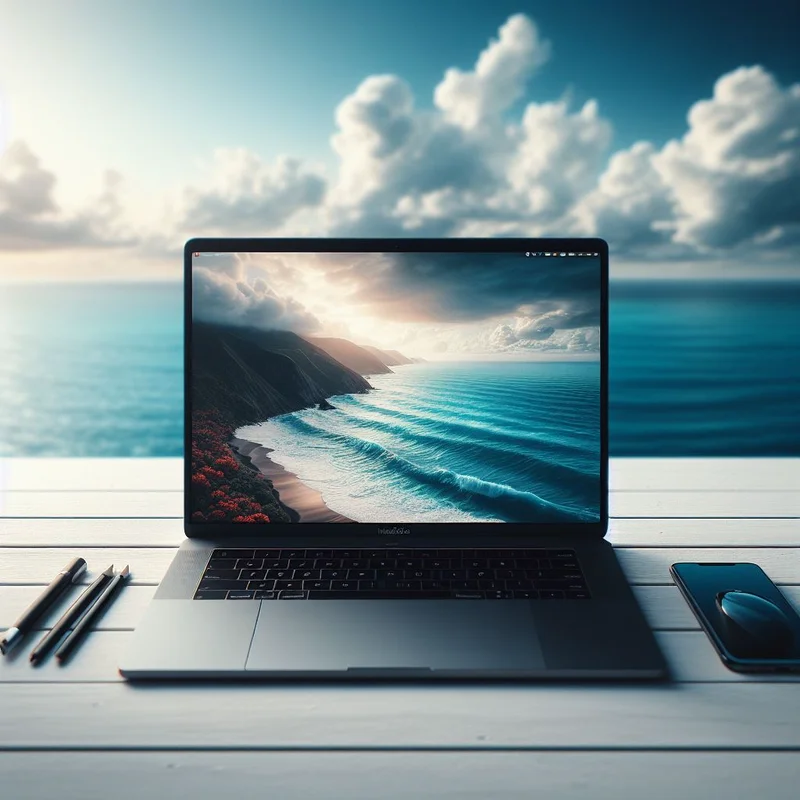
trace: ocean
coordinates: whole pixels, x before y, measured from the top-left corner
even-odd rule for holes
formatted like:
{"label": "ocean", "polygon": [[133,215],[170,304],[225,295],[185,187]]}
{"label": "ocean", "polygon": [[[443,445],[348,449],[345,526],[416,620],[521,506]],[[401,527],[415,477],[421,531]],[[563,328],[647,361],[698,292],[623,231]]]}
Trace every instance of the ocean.
{"label": "ocean", "polygon": [[[800,456],[800,283],[643,283],[611,283],[610,453],[617,456]],[[122,284],[0,285],[0,456],[179,456],[182,451],[182,292],[177,284]]]}
{"label": "ocean", "polygon": [[361,522],[528,521],[582,522],[599,520],[599,437],[597,433],[600,414],[599,362],[455,362],[414,364],[396,367],[394,373],[369,377],[375,392],[330,397],[334,410],[305,409],[237,430],[236,436],[274,449],[269,456],[321,493],[329,509]]}

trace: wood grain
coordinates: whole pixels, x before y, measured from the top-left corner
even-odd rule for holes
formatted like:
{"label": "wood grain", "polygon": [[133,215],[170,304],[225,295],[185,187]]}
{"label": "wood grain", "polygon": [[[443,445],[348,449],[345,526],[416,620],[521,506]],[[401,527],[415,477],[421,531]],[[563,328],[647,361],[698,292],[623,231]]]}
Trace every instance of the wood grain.
{"label": "wood grain", "polygon": [[[330,797],[332,787],[346,797],[384,797],[392,789],[404,797],[531,797],[532,780],[541,796],[684,798],[716,796],[794,797],[800,740],[800,695],[797,677],[743,676],[725,669],[671,580],[667,569],[673,561],[756,561],[800,609],[800,459],[611,459],[611,540],[670,665],[674,681],[664,685],[323,685],[169,684],[132,686],[120,680],[115,667],[182,538],[180,459],[0,459],[0,628],[7,626],[73,554],[85,556],[94,574],[110,563],[131,565],[134,577],[71,663],[61,669],[52,661],[35,670],[25,660],[39,633],[13,658],[0,659],[0,766],[4,797],[37,798],[62,793],[65,779],[85,798],[106,798],[111,781],[117,797],[212,795]],[[76,748],[119,752],[1,752],[7,750]],[[39,627],[45,630],[69,603],[67,598]],[[687,752],[688,750],[792,750],[796,752]],[[382,753],[377,750],[410,748],[418,753]],[[221,752],[253,748],[281,753]],[[418,751],[469,748],[470,753]],[[205,753],[179,752],[200,747]]]}
{"label": "wood grain", "polygon": [[346,798],[353,800],[412,798],[419,800],[459,800],[485,798],[524,800],[539,798],[618,800],[623,797],[653,800],[706,800],[710,797],[796,800],[797,753],[641,752],[573,752],[553,751],[474,752],[463,752],[189,752],[184,751],[77,753],[39,752],[0,753],[0,772],[4,777],[4,788],[14,800],[38,800],[49,797],[64,797],[65,785],[83,800],[107,800],[112,785],[115,800],[180,797],[193,798],[273,798],[307,800]]}
{"label": "wood grain", "polygon": [[153,519],[121,519],[107,520],[102,518],[86,519],[54,518],[44,519],[3,519],[0,523],[0,547],[41,547],[64,548],[99,547],[178,547],[184,538],[182,519],[169,518]]}
{"label": "wood grain", "polygon": [[[69,664],[62,667],[53,658],[32,669],[26,658],[40,636],[31,637],[30,642],[18,648],[12,655],[0,660],[0,684],[12,682],[83,682],[120,681],[117,666],[131,640],[132,631],[102,630],[91,634]],[[731,671],[722,664],[704,633],[698,630],[688,631],[657,631],[657,638],[670,667],[672,680],[679,682],[743,682],[747,683],[800,682],[800,674],[744,674]]]}
{"label": "wood grain", "polygon": [[[99,630],[133,630],[139,622],[148,604],[155,593],[155,586],[127,586],[117,596],[100,621]],[[0,629],[5,629],[11,626],[18,616],[41,592],[41,586],[0,586]],[[62,614],[79,595],[85,587],[74,586],[37,624],[36,631],[49,630]],[[656,587],[645,587],[651,589]]]}
{"label": "wood grain", "polygon": [[[0,749],[82,748],[95,749],[122,748],[168,749],[212,748],[423,748],[452,747],[621,748],[643,750],[658,748],[731,748],[800,749],[800,693],[796,684],[739,681],[726,683],[688,683],[658,686],[608,685],[380,685],[360,683],[352,686],[304,685],[163,685],[14,683],[0,684]],[[97,638],[116,635],[97,633]]]}
{"label": "wood grain", "polygon": [[177,458],[49,458],[0,458],[0,490],[17,491],[40,491],[46,488],[51,491],[81,491],[92,490],[115,491],[181,491],[183,486],[183,459]]}

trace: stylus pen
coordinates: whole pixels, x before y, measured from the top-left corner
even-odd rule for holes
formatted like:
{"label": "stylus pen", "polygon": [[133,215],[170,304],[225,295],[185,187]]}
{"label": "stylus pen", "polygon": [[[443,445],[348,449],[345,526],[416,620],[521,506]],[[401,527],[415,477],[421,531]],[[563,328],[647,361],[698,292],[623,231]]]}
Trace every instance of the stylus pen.
{"label": "stylus pen", "polygon": [[41,661],[64,637],[68,631],[75,627],[83,615],[90,607],[96,598],[114,577],[113,564],[101,574],[97,578],[78,598],[52,628],[40,641],[31,653],[30,658],[31,663],[35,664]]}
{"label": "stylus pen", "polygon": [[124,569],[112,578],[95,602],[84,615],[55,653],[55,657],[61,664],[66,660],[87,632],[92,624],[104,611],[110,604],[115,594],[129,578],[129,568],[126,564]]}
{"label": "stylus pen", "polygon": [[86,568],[86,561],[81,558],[75,558],[57,575],[44,591],[23,613],[10,629],[6,630],[0,642],[0,653],[7,654],[32,630],[38,621],[52,606],[72,583],[75,583]]}

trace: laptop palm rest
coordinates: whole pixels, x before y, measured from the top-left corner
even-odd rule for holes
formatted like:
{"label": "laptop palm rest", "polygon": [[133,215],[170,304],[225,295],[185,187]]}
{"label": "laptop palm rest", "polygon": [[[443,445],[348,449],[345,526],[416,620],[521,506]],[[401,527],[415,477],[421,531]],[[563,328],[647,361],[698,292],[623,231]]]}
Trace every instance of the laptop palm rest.
{"label": "laptop palm rest", "polygon": [[530,603],[517,601],[487,600],[386,600],[263,601],[245,670],[272,673],[348,673],[353,676],[412,677],[438,670],[449,671],[533,671],[546,669]]}

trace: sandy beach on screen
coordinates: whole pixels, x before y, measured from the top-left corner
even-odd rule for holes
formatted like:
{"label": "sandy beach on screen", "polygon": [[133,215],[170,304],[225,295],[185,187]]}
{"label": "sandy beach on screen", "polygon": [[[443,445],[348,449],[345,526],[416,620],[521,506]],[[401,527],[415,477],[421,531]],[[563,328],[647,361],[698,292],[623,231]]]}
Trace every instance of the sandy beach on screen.
{"label": "sandy beach on screen", "polygon": [[302,483],[297,476],[269,458],[270,448],[242,439],[235,438],[230,441],[231,447],[247,462],[270,480],[280,501],[295,522],[352,522],[354,521],[331,510],[325,503],[320,493]]}

